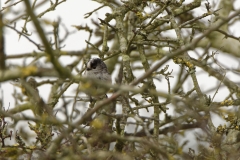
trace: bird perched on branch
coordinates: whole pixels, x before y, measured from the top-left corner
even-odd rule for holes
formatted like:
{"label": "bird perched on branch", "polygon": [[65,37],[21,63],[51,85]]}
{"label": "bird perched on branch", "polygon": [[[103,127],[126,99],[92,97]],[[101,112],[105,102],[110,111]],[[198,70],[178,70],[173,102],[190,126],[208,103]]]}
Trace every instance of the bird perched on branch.
{"label": "bird perched on branch", "polygon": [[49,117],[51,114],[52,116],[52,111],[49,107],[43,100],[40,95],[38,89],[37,90],[38,85],[37,81],[32,77],[31,77],[26,81],[24,80],[19,78],[15,80],[12,84],[21,88],[23,94],[27,96],[29,101],[32,103],[33,107],[32,109],[33,109],[34,114],[41,116],[44,114],[42,113],[47,113]]}
{"label": "bird perched on branch", "polygon": [[84,87],[83,85],[85,91],[84,92],[92,97],[96,99],[101,99],[107,96],[106,95],[106,94],[109,89],[109,88],[103,85],[99,84],[97,84],[99,81],[107,84],[111,84],[112,83],[111,79],[111,75],[108,72],[108,70],[106,64],[99,58],[93,58],[87,63],[86,70],[84,76],[91,79],[90,80],[90,81],[86,83],[84,83]]}

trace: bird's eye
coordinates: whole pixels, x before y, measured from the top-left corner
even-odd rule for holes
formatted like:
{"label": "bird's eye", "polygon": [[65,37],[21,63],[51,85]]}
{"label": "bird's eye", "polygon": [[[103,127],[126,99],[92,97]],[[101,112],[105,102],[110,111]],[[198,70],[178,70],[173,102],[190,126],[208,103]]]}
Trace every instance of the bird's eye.
{"label": "bird's eye", "polygon": [[97,65],[97,61],[92,61],[91,66],[92,69],[96,69]]}

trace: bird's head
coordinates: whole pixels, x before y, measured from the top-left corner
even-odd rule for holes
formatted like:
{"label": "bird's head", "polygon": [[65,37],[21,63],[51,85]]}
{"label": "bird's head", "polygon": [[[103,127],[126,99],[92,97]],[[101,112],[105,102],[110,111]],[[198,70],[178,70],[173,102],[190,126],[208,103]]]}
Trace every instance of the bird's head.
{"label": "bird's head", "polygon": [[107,67],[105,63],[99,58],[92,58],[87,64],[87,69],[85,70],[89,71],[93,70],[100,71],[104,71],[102,70],[107,71]]}

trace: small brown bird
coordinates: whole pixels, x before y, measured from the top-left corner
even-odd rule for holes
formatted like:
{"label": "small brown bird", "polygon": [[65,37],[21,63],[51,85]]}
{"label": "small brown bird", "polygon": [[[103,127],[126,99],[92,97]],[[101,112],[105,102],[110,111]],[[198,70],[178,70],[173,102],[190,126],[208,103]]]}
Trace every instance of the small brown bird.
{"label": "small brown bird", "polygon": [[28,97],[28,99],[27,100],[31,102],[33,105],[33,110],[34,114],[39,115],[41,116],[43,113],[47,113],[49,116],[52,115],[52,111],[43,100],[39,94],[38,88],[38,84],[36,80],[32,77],[31,77],[26,81],[22,79],[16,79],[14,83],[12,83],[12,84],[21,88],[22,89],[22,93]]}

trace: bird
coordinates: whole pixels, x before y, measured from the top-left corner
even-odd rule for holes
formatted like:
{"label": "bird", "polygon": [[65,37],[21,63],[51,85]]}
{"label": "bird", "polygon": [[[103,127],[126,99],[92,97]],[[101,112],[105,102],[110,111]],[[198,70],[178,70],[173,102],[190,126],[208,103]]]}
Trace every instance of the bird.
{"label": "bird", "polygon": [[[109,89],[108,87],[104,87],[101,85],[97,83],[91,83],[100,81],[103,83],[111,84],[112,83],[111,76],[108,71],[107,65],[104,63],[102,59],[98,58],[91,58],[86,65],[84,76],[90,80],[84,85],[90,87],[86,87],[87,91],[86,93],[90,96],[90,102],[89,109],[94,107],[96,104],[96,106],[106,99],[107,97],[106,93],[107,93]],[[98,130],[103,130],[107,132],[112,132],[112,119],[111,117],[106,115],[107,114],[113,114],[115,111],[115,103],[114,99],[111,103],[106,104],[96,111],[94,116],[90,117],[85,121],[85,125],[89,125],[93,130],[93,133]],[[109,148],[109,143],[100,140],[96,140],[95,142],[94,149],[103,148]]]}
{"label": "bird", "polygon": [[44,101],[40,95],[37,86],[38,88],[38,84],[36,80],[32,77],[29,77],[27,81],[23,79],[19,78],[15,79],[13,83],[12,84],[16,86],[21,88],[23,94],[27,96],[29,98],[25,99],[30,102],[33,106],[32,111],[33,109],[34,114],[37,115],[42,116],[44,114],[48,114],[48,116],[51,116],[52,114],[52,110],[50,108]]}
{"label": "bird", "polygon": [[[86,69],[84,75],[86,78],[90,78],[94,80],[99,80],[102,82],[107,82],[105,83],[110,84],[112,83],[111,76],[108,71],[107,66],[102,60],[103,59],[97,58],[93,58],[89,60],[86,66]],[[91,98],[100,99],[106,97],[106,94],[109,89],[95,84],[94,85],[91,83],[87,83],[89,84],[84,86],[86,87],[85,89],[87,94],[91,96]]]}

